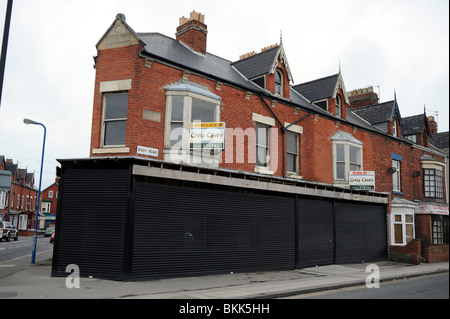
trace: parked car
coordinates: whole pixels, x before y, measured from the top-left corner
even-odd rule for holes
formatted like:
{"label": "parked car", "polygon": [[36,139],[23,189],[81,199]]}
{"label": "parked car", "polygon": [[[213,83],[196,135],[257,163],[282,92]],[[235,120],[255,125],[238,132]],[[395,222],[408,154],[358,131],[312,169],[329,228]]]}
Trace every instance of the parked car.
{"label": "parked car", "polygon": [[0,242],[3,238],[4,239],[7,241],[8,241],[12,238],[16,241],[18,240],[19,232],[16,228],[17,227],[13,226],[10,222],[8,222],[2,221],[4,222],[0,222]]}
{"label": "parked car", "polygon": [[54,241],[55,233],[54,228],[52,234],[50,238],[50,243],[54,243]]}
{"label": "parked car", "polygon": [[44,233],[44,237],[50,237],[52,234],[54,230],[54,225],[51,226],[47,228],[46,229]]}

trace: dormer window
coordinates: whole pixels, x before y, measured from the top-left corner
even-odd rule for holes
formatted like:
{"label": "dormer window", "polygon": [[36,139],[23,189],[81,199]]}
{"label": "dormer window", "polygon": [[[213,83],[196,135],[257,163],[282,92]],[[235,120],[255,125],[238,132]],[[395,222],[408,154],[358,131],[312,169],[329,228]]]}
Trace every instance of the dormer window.
{"label": "dormer window", "polygon": [[337,117],[341,117],[341,99],[339,95],[336,95],[336,115]]}
{"label": "dormer window", "polygon": [[275,94],[282,96],[283,96],[283,78],[282,73],[281,71],[277,69],[275,72]]}
{"label": "dormer window", "polygon": [[396,119],[394,119],[393,124],[393,136],[396,137],[397,137],[397,124]]}

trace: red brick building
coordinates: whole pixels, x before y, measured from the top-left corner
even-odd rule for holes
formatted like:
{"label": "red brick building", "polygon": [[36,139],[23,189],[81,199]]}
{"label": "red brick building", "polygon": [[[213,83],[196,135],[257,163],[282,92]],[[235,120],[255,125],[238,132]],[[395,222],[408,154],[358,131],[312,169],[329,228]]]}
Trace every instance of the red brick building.
{"label": "red brick building", "polygon": [[[96,73],[91,135],[90,158],[61,161],[62,167],[53,274],[63,275],[67,263],[85,264],[93,272],[85,275],[103,275],[108,268],[109,278],[134,279],[198,273],[299,268],[312,265],[375,260],[388,257],[416,262],[432,250],[425,251],[435,239],[442,257],[448,248],[447,156],[429,143],[429,137],[424,136],[425,145],[420,145],[403,136],[404,124],[397,100],[379,103],[377,96],[369,94],[370,104],[362,98],[352,107],[353,92],[348,94],[340,69],[337,74],[295,86],[284,45],[274,45],[243,55],[239,61],[229,61],[207,51],[207,27],[203,15],[192,11],[190,18],[181,18],[174,38],[157,33],[136,33],[120,13],[97,44]],[[443,217],[436,223],[427,203],[439,204]],[[430,216],[430,227],[426,228],[417,212],[422,206],[425,216]],[[101,239],[94,248],[89,245],[89,239]],[[110,235],[113,228],[123,236]],[[114,256],[104,255],[104,251],[114,251]]]}
{"label": "red brick building", "polygon": [[19,169],[18,164],[14,164],[12,160],[6,158],[4,166],[5,170],[11,171],[12,179],[10,191],[4,193],[4,199],[5,205],[3,211],[3,219],[9,221],[20,230],[20,236],[27,235],[29,230],[34,230],[38,192],[38,191],[34,186],[34,173],[30,173],[25,169]]}
{"label": "red brick building", "polygon": [[[239,61],[231,62],[207,52],[207,29],[203,15],[193,12],[190,18],[181,18],[174,39],[158,33],[135,33],[120,14],[97,44],[98,54],[95,60],[96,75],[91,140],[91,157],[145,156],[163,161],[188,164],[201,167],[230,169],[278,177],[296,179],[349,189],[349,171],[374,171],[376,176],[375,191],[390,194],[393,206],[391,215],[390,245],[404,247],[412,238],[421,238],[424,244],[432,244],[432,229],[422,231],[421,221],[424,217],[416,210],[436,203],[442,206],[443,215],[442,234],[448,242],[448,206],[446,190],[448,175],[445,164],[448,159],[443,152],[429,144],[430,132],[425,118],[422,131],[418,132],[415,141],[408,137],[396,99],[381,103],[372,89],[347,92],[341,72],[331,76],[295,86],[283,45],[274,45],[242,56]],[[189,148],[190,125],[197,121],[226,123],[225,150],[193,150]],[[416,224],[411,221],[410,215],[416,216]]]}
{"label": "red brick building", "polygon": [[40,210],[41,216],[40,223],[41,221],[40,229],[44,229],[55,224],[57,206],[59,191],[59,177],[56,177],[54,183],[49,186],[41,192],[41,206]]}

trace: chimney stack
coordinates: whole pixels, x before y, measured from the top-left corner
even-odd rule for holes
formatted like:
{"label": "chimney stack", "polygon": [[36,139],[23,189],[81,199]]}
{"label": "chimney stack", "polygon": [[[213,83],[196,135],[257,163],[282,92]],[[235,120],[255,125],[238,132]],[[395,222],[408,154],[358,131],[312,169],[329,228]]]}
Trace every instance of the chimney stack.
{"label": "chimney stack", "polygon": [[378,94],[373,91],[373,87],[369,85],[369,87],[355,90],[348,92],[347,92],[350,102],[350,107],[351,109],[355,109],[360,107],[372,105],[375,105],[379,103],[379,99]]}
{"label": "chimney stack", "polygon": [[437,121],[436,123],[434,116],[428,116],[427,118],[429,127],[430,129],[431,135],[437,134],[437,129],[438,129],[437,125]]}
{"label": "chimney stack", "polygon": [[179,20],[179,26],[176,31],[176,39],[182,42],[188,46],[193,50],[202,54],[206,54],[207,31],[207,27],[204,22],[205,15],[194,11],[190,13],[190,17],[189,19],[183,16]]}

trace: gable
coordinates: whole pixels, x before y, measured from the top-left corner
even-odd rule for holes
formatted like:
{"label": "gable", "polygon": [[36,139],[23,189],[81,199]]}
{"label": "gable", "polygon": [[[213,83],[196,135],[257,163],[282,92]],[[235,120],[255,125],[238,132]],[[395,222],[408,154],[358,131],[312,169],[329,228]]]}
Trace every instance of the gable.
{"label": "gable", "polygon": [[422,134],[427,125],[426,116],[425,118],[424,114],[420,114],[420,115],[413,116],[405,118],[403,118],[402,135],[404,136],[416,134]]}
{"label": "gable", "polygon": [[339,89],[342,89],[343,94],[345,100],[347,104],[351,104],[350,103],[345,87],[342,75],[339,73],[337,74],[293,86],[294,91],[295,90],[312,102],[318,101],[329,98],[336,98],[336,95]]}
{"label": "gable", "polygon": [[312,102],[332,97],[337,83],[338,74],[334,75],[312,81],[300,84],[293,86],[294,91],[295,90]]}
{"label": "gable", "polygon": [[394,121],[395,115],[397,115],[400,125],[403,125],[403,123],[396,100],[394,100],[382,103],[358,108],[351,111],[368,122],[373,125],[381,123],[390,122]]}
{"label": "gable", "polygon": [[98,51],[99,50],[117,48],[132,45],[139,44],[143,44],[139,37],[129,25],[125,22],[125,18],[123,14],[118,14],[115,20],[96,45]]}
{"label": "gable", "polygon": [[274,74],[276,69],[279,67],[280,63],[284,65],[286,71],[289,79],[289,81],[293,82],[293,78],[287,59],[283,46],[284,45],[279,45],[272,48],[238,61],[231,64],[248,79],[250,80],[263,75],[268,74]]}

